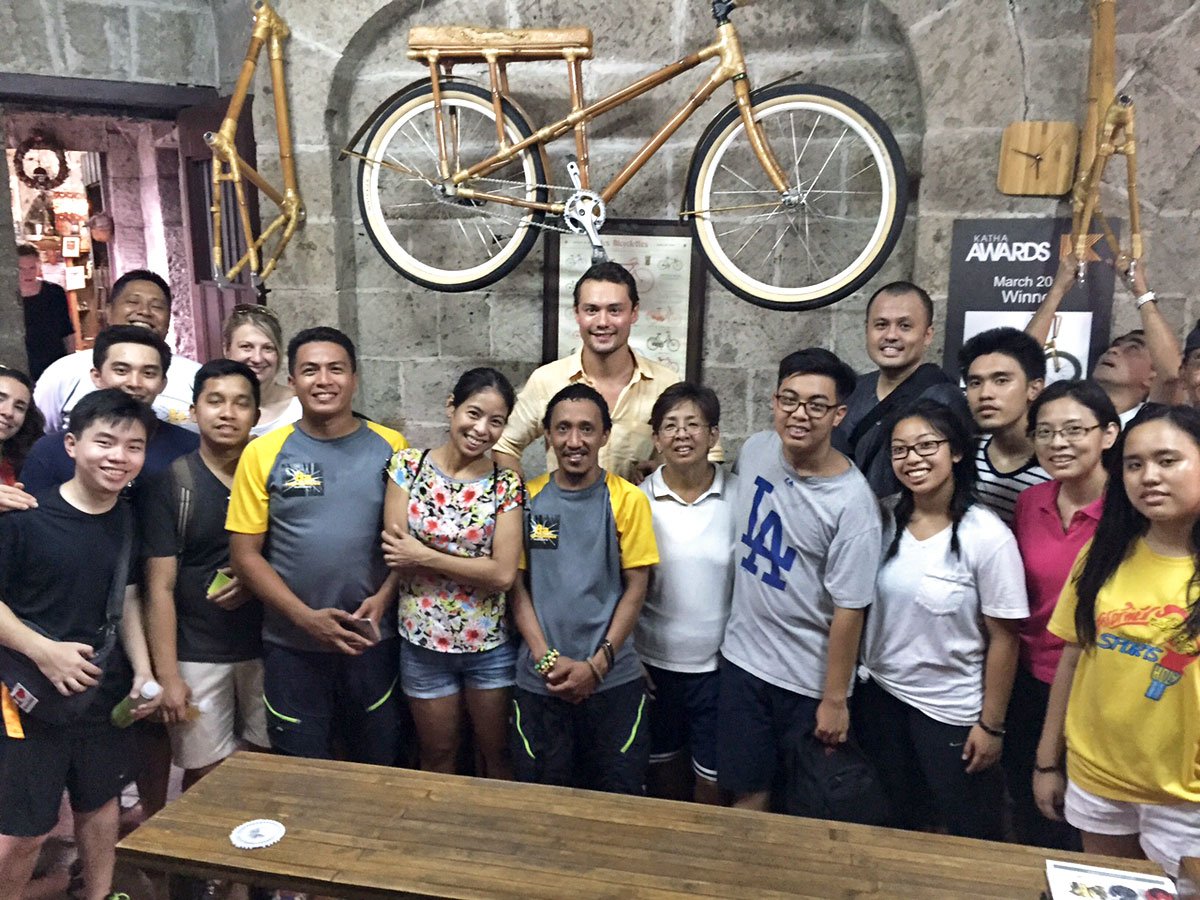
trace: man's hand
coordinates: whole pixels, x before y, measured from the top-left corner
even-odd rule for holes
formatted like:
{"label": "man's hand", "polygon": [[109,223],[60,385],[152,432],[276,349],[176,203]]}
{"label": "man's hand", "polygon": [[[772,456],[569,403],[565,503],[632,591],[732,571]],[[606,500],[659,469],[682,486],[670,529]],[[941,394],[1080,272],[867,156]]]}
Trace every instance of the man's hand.
{"label": "man's hand", "polygon": [[1003,741],[1001,737],[988,734],[981,725],[977,724],[971,728],[965,743],[962,758],[967,764],[965,771],[968,775],[981,772],[989,768],[999,761],[1002,751]]}
{"label": "man's hand", "polygon": [[1064,821],[1064,815],[1063,811],[1066,786],[1066,776],[1062,771],[1042,772],[1035,771],[1033,777],[1033,788],[1036,805],[1043,816],[1053,821]]}
{"label": "man's hand", "polygon": [[30,494],[24,491],[22,484],[18,482],[12,486],[0,485],[0,513],[13,510],[23,510],[37,507],[36,499]]}
{"label": "man's hand", "polygon": [[250,600],[252,595],[246,590],[242,582],[233,573],[231,567],[222,567],[216,571],[230,578],[225,585],[213,592],[207,593],[207,599],[225,611],[234,611]]}
{"label": "man's hand", "polygon": [[815,737],[824,744],[833,747],[845,742],[848,738],[849,726],[849,713],[846,699],[832,699],[826,698],[821,701],[816,711],[816,726],[814,730]]}
{"label": "man's hand", "polygon": [[1122,278],[1132,295],[1135,299],[1143,295],[1149,290],[1146,273],[1146,267],[1143,260],[1138,260],[1135,264],[1132,260],[1121,273]]}
{"label": "man's hand", "polygon": [[142,700],[142,688],[148,682],[153,680],[153,672],[146,671],[135,674],[129,694],[139,705],[131,712],[134,721],[146,718],[156,713],[162,704],[163,698],[163,692],[151,700]]}
{"label": "man's hand", "polygon": [[408,569],[420,566],[427,560],[430,549],[420,541],[403,530],[398,529],[393,531],[384,530],[381,535],[384,560],[391,569]]}
{"label": "man's hand", "polygon": [[350,613],[334,608],[312,610],[301,624],[305,631],[316,640],[330,649],[349,655],[358,656],[372,646],[368,640],[344,624],[354,618]]}
{"label": "man's hand", "polygon": [[41,671],[62,695],[69,696],[74,693],[81,693],[98,684],[103,671],[89,661],[94,655],[94,650],[90,645],[72,642],[60,642],[47,639],[43,647],[33,659]]}
{"label": "man's hand", "polygon": [[375,594],[366,598],[352,614],[353,618],[371,620],[382,635],[381,625],[383,616],[391,604],[393,597],[385,594]]}
{"label": "man's hand", "polygon": [[593,694],[599,682],[595,674],[586,661],[574,660],[568,657],[560,656],[553,668],[546,674],[545,678],[550,694],[573,704],[584,702]]}
{"label": "man's hand", "polygon": [[191,689],[181,677],[176,675],[162,677],[158,680],[162,688],[161,700],[158,706],[161,721],[169,724],[186,721],[188,705],[192,695]]}

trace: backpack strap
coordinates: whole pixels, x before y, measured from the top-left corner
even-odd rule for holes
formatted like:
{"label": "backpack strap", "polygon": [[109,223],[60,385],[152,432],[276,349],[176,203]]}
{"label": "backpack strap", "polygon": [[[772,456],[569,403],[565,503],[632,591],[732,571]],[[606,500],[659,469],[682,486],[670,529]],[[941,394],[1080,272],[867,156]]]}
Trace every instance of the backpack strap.
{"label": "backpack strap", "polygon": [[190,454],[185,454],[172,461],[170,469],[176,490],[176,531],[177,537],[176,556],[181,555],[186,543],[187,532],[195,514],[195,476],[189,460]]}

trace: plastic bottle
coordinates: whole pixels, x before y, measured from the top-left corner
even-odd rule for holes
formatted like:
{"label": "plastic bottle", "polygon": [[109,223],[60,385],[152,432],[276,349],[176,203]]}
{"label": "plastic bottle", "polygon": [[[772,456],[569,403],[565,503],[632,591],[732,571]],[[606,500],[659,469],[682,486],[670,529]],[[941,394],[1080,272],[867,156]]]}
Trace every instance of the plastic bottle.
{"label": "plastic bottle", "polygon": [[162,687],[156,682],[151,680],[144,683],[141,688],[139,697],[126,696],[122,701],[113,708],[110,718],[112,724],[118,728],[127,728],[135,721],[134,714],[141,706],[156,699],[162,693]]}

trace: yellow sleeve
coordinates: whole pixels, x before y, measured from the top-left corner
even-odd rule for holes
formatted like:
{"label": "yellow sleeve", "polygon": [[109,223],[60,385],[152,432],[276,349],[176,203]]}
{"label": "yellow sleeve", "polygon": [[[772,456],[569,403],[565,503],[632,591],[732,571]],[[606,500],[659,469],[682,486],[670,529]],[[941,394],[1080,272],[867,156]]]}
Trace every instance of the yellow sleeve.
{"label": "yellow sleeve", "polygon": [[652,525],[652,514],[649,501],[645,494],[629,482],[612,473],[607,473],[608,487],[618,534],[622,569],[629,569],[655,565],[660,561]]}
{"label": "yellow sleeve", "polygon": [[267,489],[267,480],[272,467],[286,439],[294,429],[290,425],[272,431],[250,442],[241,456],[234,476],[226,522],[226,529],[231,532],[247,534],[262,534],[268,530],[269,512],[269,495]]}
{"label": "yellow sleeve", "polygon": [[372,421],[366,421],[368,428],[385,439],[389,444],[394,453],[403,449],[407,449],[409,445],[403,434],[398,431],[379,424]]}
{"label": "yellow sleeve", "polygon": [[1063,587],[1053,613],[1047,627],[1050,632],[1065,641],[1072,643],[1079,643],[1075,622],[1075,616],[1078,603],[1078,598],[1075,588],[1075,580],[1082,568],[1091,548],[1090,540],[1081,550]]}
{"label": "yellow sleeve", "polygon": [[[526,495],[526,503],[531,504],[533,499],[549,482],[550,473],[546,473],[526,483],[525,487]],[[527,522],[522,522],[522,548],[521,555],[518,566],[523,571],[528,569],[527,559],[525,549],[525,529],[528,525]]]}

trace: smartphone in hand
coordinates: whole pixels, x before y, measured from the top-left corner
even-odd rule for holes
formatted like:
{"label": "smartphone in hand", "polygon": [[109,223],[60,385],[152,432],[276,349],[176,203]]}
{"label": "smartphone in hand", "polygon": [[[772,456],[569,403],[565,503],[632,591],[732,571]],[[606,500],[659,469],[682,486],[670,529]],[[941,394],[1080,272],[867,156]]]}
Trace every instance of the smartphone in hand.
{"label": "smartphone in hand", "polygon": [[365,638],[373,644],[378,643],[381,639],[380,631],[374,621],[368,618],[353,618],[345,622],[345,626],[350,630]]}

